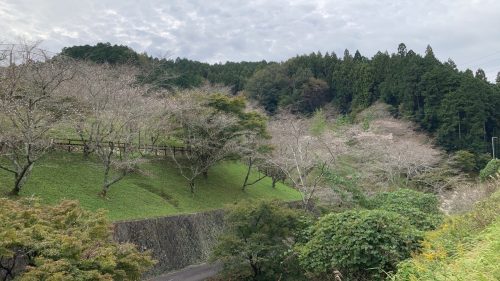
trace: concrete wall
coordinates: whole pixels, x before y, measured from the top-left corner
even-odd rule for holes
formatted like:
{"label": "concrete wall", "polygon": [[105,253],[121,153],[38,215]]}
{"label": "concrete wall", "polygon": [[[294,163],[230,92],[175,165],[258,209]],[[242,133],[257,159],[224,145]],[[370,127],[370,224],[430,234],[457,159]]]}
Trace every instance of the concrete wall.
{"label": "concrete wall", "polygon": [[180,269],[190,265],[207,261],[211,251],[212,247],[216,244],[218,235],[222,232],[224,223],[223,218],[224,214],[223,210],[217,210],[200,213],[131,221],[114,222],[114,238],[119,242],[130,242],[136,244],[140,250],[151,250],[153,254],[153,258],[159,262],[145,275],[151,276],[174,270]]}

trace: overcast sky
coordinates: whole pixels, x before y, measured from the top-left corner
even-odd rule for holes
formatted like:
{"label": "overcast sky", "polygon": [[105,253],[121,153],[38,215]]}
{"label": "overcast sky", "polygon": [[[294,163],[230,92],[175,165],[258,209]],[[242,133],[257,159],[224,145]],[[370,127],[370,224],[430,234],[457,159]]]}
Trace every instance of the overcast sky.
{"label": "overcast sky", "polygon": [[314,51],[343,53],[345,47],[353,52],[357,49],[364,55],[370,57],[378,50],[394,52],[400,42],[406,43],[407,47],[422,54],[427,44],[432,46],[436,55],[442,60],[452,58],[461,69],[482,67],[492,81],[500,69],[500,0],[295,0],[291,1],[273,0],[264,1],[180,0],[145,0],[141,1],[111,0],[0,0],[0,42],[9,43],[22,38],[29,40],[43,40],[43,47],[51,51],[58,52],[65,46],[110,42],[114,44],[125,44],[138,51],[145,51],[154,56],[184,57],[209,62],[239,61],[244,60],[283,60],[295,55]]}

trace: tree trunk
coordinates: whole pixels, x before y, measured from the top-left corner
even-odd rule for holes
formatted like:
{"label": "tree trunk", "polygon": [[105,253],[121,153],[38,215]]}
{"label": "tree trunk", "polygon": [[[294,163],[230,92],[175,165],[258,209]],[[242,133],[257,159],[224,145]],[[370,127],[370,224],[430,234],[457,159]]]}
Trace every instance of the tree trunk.
{"label": "tree trunk", "polygon": [[105,169],[103,184],[102,189],[100,193],[100,194],[102,197],[106,197],[107,193],[109,189],[108,180],[109,176],[109,172],[110,168],[108,164]]}
{"label": "tree trunk", "polygon": [[248,167],[247,172],[245,177],[244,182],[242,186],[242,189],[244,192],[247,185],[249,177],[253,163],[252,158],[250,158],[248,163]]}
{"label": "tree trunk", "polygon": [[20,179],[16,175],[15,180],[14,188],[11,190],[10,195],[17,196],[19,196],[20,191],[22,187],[22,185]]}
{"label": "tree trunk", "polygon": [[21,171],[15,174],[15,182],[14,187],[11,191],[10,194],[16,196],[18,196],[27,179],[31,172],[33,165],[33,163],[28,163]]}
{"label": "tree trunk", "polygon": [[100,196],[105,198],[106,196],[107,198],[107,193],[109,189],[109,186],[105,184],[104,184],[100,193],[99,194]]}
{"label": "tree trunk", "polygon": [[100,194],[102,197],[106,197],[111,185],[115,184],[116,183],[122,179],[127,175],[127,170],[123,169],[119,175],[114,178],[110,180],[109,177],[110,167],[109,164],[106,168],[105,172],[103,185],[102,190],[100,193]]}
{"label": "tree trunk", "polygon": [[259,268],[255,262],[253,262],[253,257],[251,256],[249,256],[249,262],[253,272],[253,277],[254,281],[255,279],[256,281],[260,274],[260,270]]}
{"label": "tree trunk", "polygon": [[83,155],[84,159],[88,159],[90,155],[91,151],[90,147],[86,141],[85,141],[83,145]]}
{"label": "tree trunk", "polygon": [[278,178],[274,177],[272,179],[272,188],[276,188],[276,184],[278,180]]}
{"label": "tree trunk", "polygon": [[195,189],[195,179],[191,179],[189,182],[189,185],[191,193],[194,195]]}

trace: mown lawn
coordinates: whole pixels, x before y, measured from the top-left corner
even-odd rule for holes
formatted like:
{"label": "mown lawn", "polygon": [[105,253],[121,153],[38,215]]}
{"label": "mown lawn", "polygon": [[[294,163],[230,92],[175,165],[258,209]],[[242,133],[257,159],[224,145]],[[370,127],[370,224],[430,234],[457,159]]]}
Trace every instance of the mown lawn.
{"label": "mown lawn", "polygon": [[[45,157],[36,165],[30,178],[21,193],[22,197],[34,196],[40,198],[44,203],[55,204],[64,199],[79,200],[83,207],[90,210],[106,209],[111,220],[125,220],[194,212],[224,207],[224,205],[233,203],[243,199],[252,199],[273,198],[285,200],[297,200],[301,198],[298,192],[280,183],[275,189],[271,188],[271,181],[267,178],[249,187],[245,193],[241,189],[241,185],[244,179],[246,167],[240,163],[232,162],[224,163],[213,168],[209,172],[208,179],[197,179],[197,189],[194,195],[190,192],[185,179],[180,176],[175,165],[168,160],[162,159],[152,159],[141,166],[142,172],[129,175],[121,181],[111,187],[107,198],[102,198],[98,196],[103,178],[103,170],[99,162],[92,159],[85,161],[80,153],[53,152]],[[5,196],[12,186],[13,180],[12,175],[0,170],[0,196]]]}

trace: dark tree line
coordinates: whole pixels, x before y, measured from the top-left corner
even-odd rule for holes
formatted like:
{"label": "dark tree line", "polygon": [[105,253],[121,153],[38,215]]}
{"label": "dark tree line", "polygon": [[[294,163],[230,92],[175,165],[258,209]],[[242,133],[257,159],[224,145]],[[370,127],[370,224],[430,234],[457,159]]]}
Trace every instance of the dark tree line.
{"label": "dark tree line", "polygon": [[424,55],[420,55],[400,44],[396,53],[379,52],[371,58],[364,57],[358,50],[353,56],[347,49],[341,58],[334,53],[321,54],[320,52],[297,56],[281,63],[265,62],[227,62],[223,64],[211,64],[180,58],[174,60],[153,58],[143,54],[137,54],[127,47],[100,43],[95,46],[76,46],[63,49],[63,53],[72,57],[89,59],[98,62],[119,63],[123,61],[134,62],[138,64],[154,64],[153,69],[138,79],[145,83],[156,83],[161,87],[193,88],[208,82],[214,84],[221,84],[232,87],[233,94],[242,90],[250,97],[256,100],[272,115],[280,107],[287,108],[294,112],[308,114],[329,103],[333,103],[343,114],[354,114],[367,107],[377,100],[381,100],[393,106],[393,113],[398,116],[405,116],[415,121],[425,130],[436,135],[439,144],[449,151],[466,150],[477,153],[488,152],[490,137],[500,135],[500,77],[496,84],[488,83],[484,71],[480,69],[474,74],[471,70],[459,71],[453,61],[441,62],[435,57],[431,47],[427,47]]}
{"label": "dark tree line", "polygon": [[126,46],[120,45],[112,45],[109,43],[98,43],[94,46],[87,45],[68,47],[63,48],[61,54],[77,59],[84,60],[89,60],[93,62],[100,63],[120,64],[129,63],[138,63],[140,60],[140,55],[130,48]]}
{"label": "dark tree line", "polygon": [[130,64],[143,67],[148,70],[138,79],[142,82],[149,83],[154,83],[161,87],[167,88],[171,87],[186,88],[192,88],[201,86],[206,81],[215,84],[221,84],[232,87],[233,94],[242,90],[247,79],[257,70],[267,65],[267,61],[255,62],[231,62],[211,64],[182,58],[170,59],[160,59],[151,57],[144,53],[139,54],[127,46],[117,45],[112,45],[109,43],[99,43],[94,46],[87,45],[79,46],[67,47],[62,50],[62,55],[68,56],[80,60],[87,60],[98,63],[123,64]]}
{"label": "dark tree line", "polygon": [[480,69],[474,75],[471,70],[459,71],[453,61],[441,62],[435,57],[431,47],[427,47],[424,55],[420,55],[400,44],[396,53],[391,54],[379,52],[370,59],[362,56],[357,50],[353,57],[346,49],[341,59],[334,54],[313,53],[309,55],[298,56],[280,64],[272,64],[256,72],[246,83],[245,89],[249,96],[257,100],[271,114],[279,107],[288,107],[293,111],[308,113],[332,101],[343,114],[355,114],[379,99],[393,106],[393,111],[395,115],[408,117],[416,122],[425,130],[436,135],[438,143],[449,151],[466,150],[477,153],[488,152],[490,137],[500,135],[500,85],[487,82],[485,72]]}

